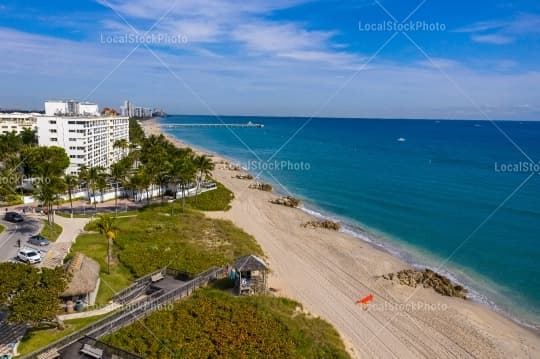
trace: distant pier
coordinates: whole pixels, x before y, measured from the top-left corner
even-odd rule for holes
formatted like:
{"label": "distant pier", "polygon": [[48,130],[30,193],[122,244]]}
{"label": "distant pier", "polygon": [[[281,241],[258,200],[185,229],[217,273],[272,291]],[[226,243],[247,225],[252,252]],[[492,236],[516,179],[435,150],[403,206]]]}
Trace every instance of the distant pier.
{"label": "distant pier", "polygon": [[253,128],[263,128],[264,124],[248,122],[249,123],[182,123],[168,124],[164,124],[161,126],[165,128],[188,127],[220,127]]}

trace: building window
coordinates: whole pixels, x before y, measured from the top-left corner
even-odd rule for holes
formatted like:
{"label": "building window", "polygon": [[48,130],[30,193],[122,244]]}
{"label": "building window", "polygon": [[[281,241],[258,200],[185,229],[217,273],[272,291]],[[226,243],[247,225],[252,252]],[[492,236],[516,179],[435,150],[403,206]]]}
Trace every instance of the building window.
{"label": "building window", "polygon": [[57,133],[57,130],[55,129],[50,129],[50,133]]}
{"label": "building window", "polygon": [[54,120],[49,120],[49,124],[56,124],[56,121]]}
{"label": "building window", "polygon": [[50,138],[50,141],[53,142],[57,142],[58,141],[57,138]]}

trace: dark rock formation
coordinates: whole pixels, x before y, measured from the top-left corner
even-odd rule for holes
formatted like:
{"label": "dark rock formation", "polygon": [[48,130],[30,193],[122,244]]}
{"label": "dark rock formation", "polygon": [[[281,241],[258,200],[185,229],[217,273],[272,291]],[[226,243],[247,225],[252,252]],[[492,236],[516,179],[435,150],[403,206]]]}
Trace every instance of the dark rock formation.
{"label": "dark rock formation", "polygon": [[382,276],[385,279],[395,281],[402,285],[406,285],[412,287],[417,287],[417,285],[421,285],[425,288],[433,288],[438,293],[446,296],[459,297],[465,299],[467,298],[467,290],[460,285],[456,285],[446,277],[426,268],[424,271],[408,269],[393,273],[386,274]]}

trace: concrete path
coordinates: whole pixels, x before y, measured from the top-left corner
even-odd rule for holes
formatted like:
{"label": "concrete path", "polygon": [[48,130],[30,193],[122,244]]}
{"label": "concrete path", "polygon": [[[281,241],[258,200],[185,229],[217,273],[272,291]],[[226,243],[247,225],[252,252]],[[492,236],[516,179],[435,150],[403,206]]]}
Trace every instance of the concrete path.
{"label": "concrete path", "polygon": [[99,309],[80,312],[60,315],[56,316],[62,321],[75,319],[91,317],[106,314],[111,312],[123,306],[122,304],[116,303],[111,303],[104,307]]}
{"label": "concrete path", "polygon": [[49,249],[40,267],[53,268],[63,265],[64,258],[66,257],[70,250],[72,245],[80,234],[84,232],[84,226],[92,219],[88,218],[66,218],[59,216],[55,216],[55,222],[63,228],[62,232],[56,241],[50,244]]}

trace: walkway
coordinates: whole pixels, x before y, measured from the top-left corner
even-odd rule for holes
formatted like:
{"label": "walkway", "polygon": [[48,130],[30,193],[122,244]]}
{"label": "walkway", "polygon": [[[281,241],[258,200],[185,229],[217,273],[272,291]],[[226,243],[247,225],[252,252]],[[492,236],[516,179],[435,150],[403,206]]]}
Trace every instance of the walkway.
{"label": "walkway", "polygon": [[99,309],[80,312],[60,315],[57,316],[58,319],[64,321],[68,320],[84,318],[97,316],[109,313],[113,311],[122,307],[122,304],[116,303],[111,303],[104,307]]}
{"label": "walkway", "polygon": [[[48,268],[54,268],[63,265],[63,262],[70,250],[72,245],[80,234],[84,232],[84,226],[92,219],[88,218],[65,218],[57,215],[55,218],[55,222],[63,228],[62,232],[56,241],[50,244],[48,251],[40,266]],[[31,215],[35,217],[40,215]]]}

